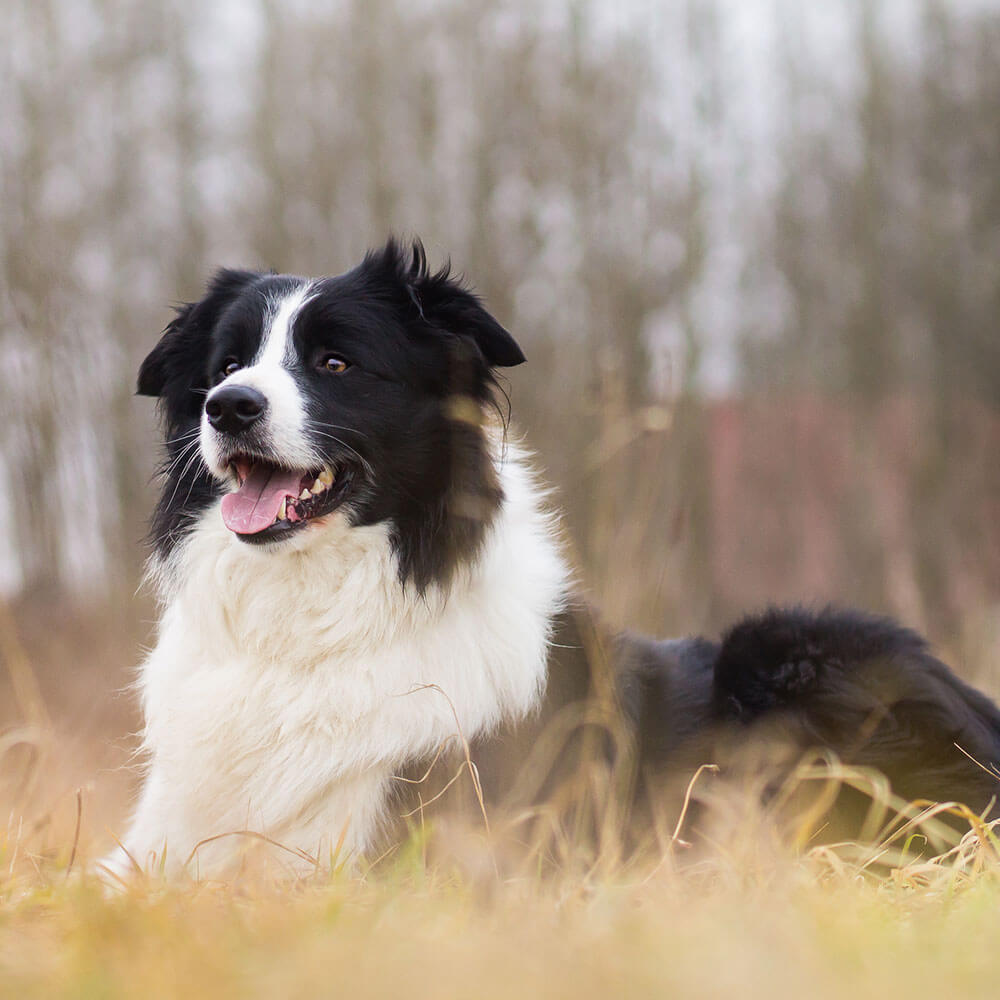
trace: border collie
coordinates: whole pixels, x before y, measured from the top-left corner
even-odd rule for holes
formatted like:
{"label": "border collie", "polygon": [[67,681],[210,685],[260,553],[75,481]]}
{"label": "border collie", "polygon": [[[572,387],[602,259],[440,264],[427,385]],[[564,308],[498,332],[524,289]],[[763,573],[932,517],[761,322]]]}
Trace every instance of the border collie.
{"label": "border collie", "polygon": [[390,242],[343,276],[315,279],[238,270],[220,270],[199,302],[184,305],[140,368],[137,392],[160,400],[167,441],[162,494],[153,519],[151,573],[163,609],[157,639],[139,674],[148,769],[128,831],[104,865],[122,875],[137,868],[205,875],[227,871],[248,831],[290,849],[298,863],[375,851],[401,812],[402,774],[422,774],[457,735],[473,756],[482,793],[492,801],[504,800],[522,756],[538,746],[545,725],[568,707],[610,706],[634,754],[636,775],[686,781],[696,766],[713,758],[737,771],[754,735],[776,732],[801,751],[814,746],[885,773],[904,798],[962,800],[978,811],[992,810],[997,781],[986,769],[1000,761],[1000,712],[932,656],[921,638],[889,621],[852,612],[773,610],[738,624],[718,644],[702,639],[660,641],[603,632],[575,592],[554,519],[521,445],[510,439],[494,398],[496,370],[525,360],[513,338],[446,269],[430,273],[421,247]]}

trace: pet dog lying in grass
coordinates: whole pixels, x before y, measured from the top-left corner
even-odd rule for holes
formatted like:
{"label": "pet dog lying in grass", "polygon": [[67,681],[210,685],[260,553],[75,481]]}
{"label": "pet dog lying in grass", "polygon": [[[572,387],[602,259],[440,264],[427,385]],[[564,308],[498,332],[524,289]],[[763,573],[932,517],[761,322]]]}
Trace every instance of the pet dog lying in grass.
{"label": "pet dog lying in grass", "polygon": [[422,249],[390,242],[344,275],[320,279],[220,270],[202,299],[181,308],[139,370],[138,391],[159,399],[167,438],[163,491],[154,516],[151,573],[163,606],[156,642],[139,675],[148,770],[129,828],[105,867],[125,877],[135,866],[206,875],[227,870],[248,830],[287,848],[294,867],[377,850],[420,780],[456,734],[484,801],[506,801],[523,783],[517,773],[558,719],[575,738],[551,755],[552,774],[529,791],[535,801],[581,763],[588,741],[602,759],[629,759],[625,794],[632,819],[709,760],[734,771],[775,734],[798,753],[818,746],[846,761],[883,772],[903,798],[960,800],[979,812],[991,808],[998,782],[987,769],[1000,759],[1000,712],[932,656],[921,637],[893,623],[854,612],[772,610],[737,624],[717,643],[695,638],[663,641],[604,632],[574,592],[552,515],[522,447],[508,438],[494,403],[495,371],[525,361],[516,341],[448,271],[429,272]]}

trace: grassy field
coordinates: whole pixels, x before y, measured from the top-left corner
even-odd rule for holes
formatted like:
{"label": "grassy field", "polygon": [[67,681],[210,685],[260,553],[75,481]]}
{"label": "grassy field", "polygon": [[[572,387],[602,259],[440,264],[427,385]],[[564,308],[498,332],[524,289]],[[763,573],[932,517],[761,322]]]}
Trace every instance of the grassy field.
{"label": "grassy field", "polygon": [[0,881],[0,997],[270,997],[371,996],[462,997],[578,996],[777,997],[995,996],[1000,963],[996,929],[1000,900],[996,846],[987,837],[954,856],[869,876],[820,856],[775,858],[752,866],[720,863],[694,874],[680,875],[668,865],[590,878],[514,881],[489,880],[427,864],[415,849],[377,876],[328,876],[287,886],[261,880],[170,888],[151,884],[108,897],[94,881],[65,874],[68,858],[34,858],[29,873],[4,843]]}
{"label": "grassy field", "polygon": [[[778,844],[760,815],[734,819],[709,851],[695,858],[679,843],[627,863],[565,863],[542,874],[498,875],[482,828],[418,832],[374,869],[324,871],[296,882],[260,868],[225,883],[164,884],[152,876],[126,891],[110,891],[90,872],[125,809],[123,774],[86,763],[79,747],[41,746],[31,753],[7,740],[4,773],[9,779],[20,773],[23,809],[7,793],[8,823],[0,838],[0,997],[79,998],[173,997],[196,998],[393,996],[438,997],[778,997],[995,996],[1000,967],[997,924],[1000,903],[1000,833],[968,816],[968,833],[935,850],[905,830],[885,846],[907,849],[905,858],[877,846],[793,851]],[[72,788],[72,775],[89,767],[98,783]]]}
{"label": "grassy field", "polygon": [[[521,865],[493,867],[482,829],[422,831],[372,870],[325,872],[295,883],[258,871],[229,882],[165,886],[152,879],[125,892],[109,892],[89,872],[123,822],[136,779],[127,766],[137,720],[131,699],[112,695],[127,678],[135,638],[99,624],[90,632],[21,628],[32,640],[21,646],[9,621],[1,631],[7,678],[0,692],[0,919],[0,998],[237,997],[399,996],[432,997],[783,997],[995,997],[1000,973],[1000,833],[967,816],[967,834],[933,846],[903,830],[889,844],[905,857],[871,847],[791,850],[777,843],[762,815],[733,813],[702,856],[674,844],[631,861],[594,864],[569,849],[542,875]],[[45,670],[45,663],[76,663],[76,670]]]}

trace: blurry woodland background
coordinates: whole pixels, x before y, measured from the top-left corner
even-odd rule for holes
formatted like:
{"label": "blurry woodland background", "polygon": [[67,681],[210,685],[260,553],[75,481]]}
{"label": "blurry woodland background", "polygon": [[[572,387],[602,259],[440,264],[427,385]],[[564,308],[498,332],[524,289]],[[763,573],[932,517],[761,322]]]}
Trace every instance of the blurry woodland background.
{"label": "blurry woodland background", "polygon": [[610,620],[664,634],[716,630],[739,611],[774,600],[844,601],[895,614],[928,633],[962,673],[1000,692],[1000,1],[912,0],[802,4],[794,0],[591,0],[305,0],[203,3],[192,0],[6,0],[0,6],[0,616],[0,724],[56,725],[111,766],[125,752],[111,742],[136,724],[130,699],[114,695],[148,639],[153,610],[139,583],[156,460],[153,403],[132,397],[135,369],[180,300],[197,298],[211,269],[224,263],[322,275],[346,269],[391,232],[422,237],[435,264],[450,256],[523,345],[530,363],[509,374],[514,417],[557,489],[583,580]]}

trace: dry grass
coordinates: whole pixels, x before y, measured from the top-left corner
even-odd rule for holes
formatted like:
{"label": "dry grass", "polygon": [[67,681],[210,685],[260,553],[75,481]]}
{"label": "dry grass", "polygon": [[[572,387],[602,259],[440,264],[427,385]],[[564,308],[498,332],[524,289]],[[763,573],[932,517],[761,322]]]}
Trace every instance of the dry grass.
{"label": "dry grass", "polygon": [[[558,862],[545,873],[492,862],[481,817],[468,829],[420,827],[394,854],[371,870],[326,872],[292,882],[260,869],[229,882],[166,886],[152,879],[124,893],[108,893],[88,872],[125,814],[132,781],[119,767],[127,760],[128,742],[107,739],[135,725],[127,703],[106,696],[125,676],[106,664],[123,652],[93,646],[102,663],[80,664],[90,682],[67,694],[67,679],[31,669],[35,650],[22,648],[9,621],[4,629],[4,660],[12,679],[0,758],[0,997],[288,997],[405,995],[419,997],[599,996],[756,997],[994,996],[1000,971],[995,927],[1000,905],[1000,833],[955,806],[969,831],[962,838],[940,826],[940,806],[916,813],[908,826],[873,813],[870,844],[815,848],[803,832],[798,848],[777,842],[767,815],[743,805],[719,816],[712,852],[698,855],[682,846],[683,831],[671,824],[660,849],[629,861],[573,863],[572,843],[562,840]],[[829,773],[804,764],[795,784],[815,804],[830,789]],[[113,706],[111,715],[83,711],[96,688],[98,703]],[[838,779],[871,784],[870,776],[842,770]],[[467,766],[456,784],[470,781]]]}
{"label": "dry grass", "polygon": [[175,888],[152,883],[109,898],[90,878],[65,877],[69,845],[55,857],[11,864],[15,844],[4,843],[0,860],[0,995],[15,997],[284,997],[410,995],[419,997],[598,996],[674,995],[679,996],[993,996],[1000,964],[995,945],[1000,866],[994,840],[971,833],[957,850],[946,856],[867,876],[829,851],[801,857],[728,858],[682,875],[669,863],[645,870],[623,870],[598,880],[567,877],[502,881],[425,863],[421,843],[412,842],[377,876],[328,875],[291,885],[258,879]]}

